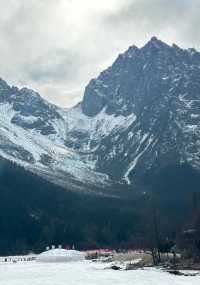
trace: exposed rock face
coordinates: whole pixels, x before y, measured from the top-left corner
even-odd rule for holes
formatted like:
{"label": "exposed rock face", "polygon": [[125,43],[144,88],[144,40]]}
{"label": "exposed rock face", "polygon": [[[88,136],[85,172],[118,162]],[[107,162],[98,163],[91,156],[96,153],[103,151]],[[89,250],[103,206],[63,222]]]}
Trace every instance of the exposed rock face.
{"label": "exposed rock face", "polygon": [[53,134],[56,132],[51,122],[56,119],[62,119],[58,112],[57,107],[50,104],[40,97],[40,95],[32,90],[25,88],[19,89],[16,87],[12,87],[8,86],[6,82],[0,79],[0,102],[2,105],[6,103],[12,105],[12,109],[17,113],[12,117],[12,123],[16,125],[20,126],[26,129],[35,129],[46,135]]}
{"label": "exposed rock face", "polygon": [[101,139],[95,152],[97,155],[96,165],[97,169],[104,170],[115,179],[119,179],[124,176],[128,182],[128,177],[131,171],[140,176],[150,169],[156,170],[163,166],[173,163],[177,164],[186,162],[199,169],[199,154],[200,148],[199,144],[200,102],[200,53],[192,49],[184,50],[175,45],[170,46],[154,37],[141,49],[134,46],[129,48],[125,53],[120,55],[111,67],[101,73],[97,79],[93,79],[86,88],[84,99],[82,103],[82,110],[85,115],[95,118],[102,112],[109,116],[113,116],[117,119],[119,116],[136,118],[129,124],[113,130]]}

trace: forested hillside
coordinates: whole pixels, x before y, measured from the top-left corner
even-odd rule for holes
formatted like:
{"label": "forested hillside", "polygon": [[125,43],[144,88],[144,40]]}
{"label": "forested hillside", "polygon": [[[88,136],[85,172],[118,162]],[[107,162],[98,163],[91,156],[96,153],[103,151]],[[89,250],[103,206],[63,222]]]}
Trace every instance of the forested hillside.
{"label": "forested hillside", "polygon": [[[120,198],[111,198],[100,196],[81,194],[75,193],[58,187],[27,171],[11,162],[1,159],[0,164],[0,255],[7,254],[26,253],[30,251],[42,251],[47,245],[58,244],[73,246],[73,244],[78,248],[113,247],[117,248],[122,247],[141,247],[149,246],[154,236],[154,230],[155,216],[157,220],[161,240],[168,236],[174,239],[187,224],[191,221],[194,208],[198,203],[198,192],[200,188],[200,184],[199,175],[193,170],[183,168],[169,171],[165,171],[161,177],[157,177],[152,187],[147,187],[149,181],[143,181],[147,184],[142,188],[122,189],[126,193]],[[177,172],[180,178],[175,180]],[[194,194],[195,196],[195,206],[194,203]]]}
{"label": "forested hillside", "polygon": [[42,250],[45,246],[53,244],[74,245],[80,248],[103,246],[112,246],[128,241],[128,234],[135,231],[138,219],[134,205],[125,200],[107,198],[85,195],[80,195],[58,187],[12,163],[1,159],[0,184],[0,255],[27,252],[33,250]]}

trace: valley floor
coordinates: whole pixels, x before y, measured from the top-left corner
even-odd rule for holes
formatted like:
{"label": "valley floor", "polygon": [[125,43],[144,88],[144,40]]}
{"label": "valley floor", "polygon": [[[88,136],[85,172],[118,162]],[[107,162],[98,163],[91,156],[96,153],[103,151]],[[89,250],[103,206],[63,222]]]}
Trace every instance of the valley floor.
{"label": "valley floor", "polygon": [[189,285],[187,284],[196,285],[200,284],[200,276],[193,277],[175,276],[155,269],[151,269],[127,271],[123,271],[103,270],[107,266],[104,264],[86,262],[58,264],[43,264],[35,262],[8,264],[4,263],[0,264],[0,284],[3,285],[75,285],[81,285],[85,284],[90,285],[133,285],[131,284],[140,285]]}

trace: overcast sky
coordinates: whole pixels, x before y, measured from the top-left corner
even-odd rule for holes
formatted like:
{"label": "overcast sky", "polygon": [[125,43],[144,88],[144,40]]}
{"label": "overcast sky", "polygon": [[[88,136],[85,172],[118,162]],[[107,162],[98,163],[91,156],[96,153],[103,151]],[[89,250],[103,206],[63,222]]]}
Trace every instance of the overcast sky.
{"label": "overcast sky", "polygon": [[194,47],[198,49],[200,45],[200,33],[199,29],[200,23],[200,0],[195,0],[0,0],[0,9],[1,13],[0,22],[0,76],[12,85],[27,86],[37,91],[47,99],[56,104],[63,106],[71,106],[81,100],[84,92],[84,88],[91,78],[95,77],[104,69],[112,63],[119,53],[125,51],[129,46],[134,44],[140,46],[144,45],[153,35],[169,43],[175,43],[183,47]]}

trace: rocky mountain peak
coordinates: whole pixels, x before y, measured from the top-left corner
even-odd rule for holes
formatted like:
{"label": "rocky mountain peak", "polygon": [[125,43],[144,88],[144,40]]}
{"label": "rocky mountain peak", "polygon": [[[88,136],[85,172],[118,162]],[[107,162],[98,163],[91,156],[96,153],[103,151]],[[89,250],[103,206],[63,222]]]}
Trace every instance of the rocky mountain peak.
{"label": "rocky mountain peak", "polygon": [[134,112],[141,112],[141,108],[139,108],[142,98],[147,98],[146,104],[150,97],[153,98],[162,90],[166,89],[169,82],[177,79],[186,77],[186,73],[193,72],[196,68],[198,72],[200,61],[200,54],[194,51],[182,49],[176,45],[170,46],[155,37],[153,37],[145,46],[139,49],[135,46],[130,47],[126,52],[120,55],[113,64],[113,65],[103,72],[100,75],[97,79],[93,79],[86,88],[82,105],[83,113],[89,116],[95,116],[105,108],[108,114],[119,114],[128,115]]}
{"label": "rocky mountain peak", "polygon": [[[142,48],[131,47],[117,58],[113,65],[99,75],[98,79],[93,79],[86,88],[82,108],[84,114],[90,117],[94,118],[103,112],[109,116],[129,118],[131,116],[135,118],[132,124],[120,134],[119,130],[114,131],[110,134],[110,138],[102,141],[100,149],[98,150],[101,154],[97,164],[100,169],[105,168],[113,175],[117,174],[121,176],[129,177],[132,172],[141,174],[151,169],[157,169],[171,163],[178,164],[184,161],[198,168],[199,162],[199,154],[200,150],[198,145],[199,137],[200,114],[199,113],[200,99],[199,95],[200,85],[200,53],[192,49],[186,50],[174,44],[171,46],[154,37]],[[117,161],[120,161],[120,169],[118,168]],[[129,166],[124,174],[124,170],[128,164]]]}
{"label": "rocky mountain peak", "polygon": [[20,89],[16,87],[10,87],[5,81],[1,79],[0,82],[0,102],[2,109],[5,105],[5,108],[12,110],[12,116],[10,119],[12,123],[25,129],[37,130],[46,135],[56,133],[55,128],[52,124],[55,119],[62,119],[57,109],[57,107],[51,104],[46,101],[36,92],[30,89],[25,87]]}
{"label": "rocky mountain peak", "polygon": [[144,45],[143,49],[146,48],[144,49],[153,48],[160,49],[165,48],[169,48],[170,46],[161,40],[154,36]]}

